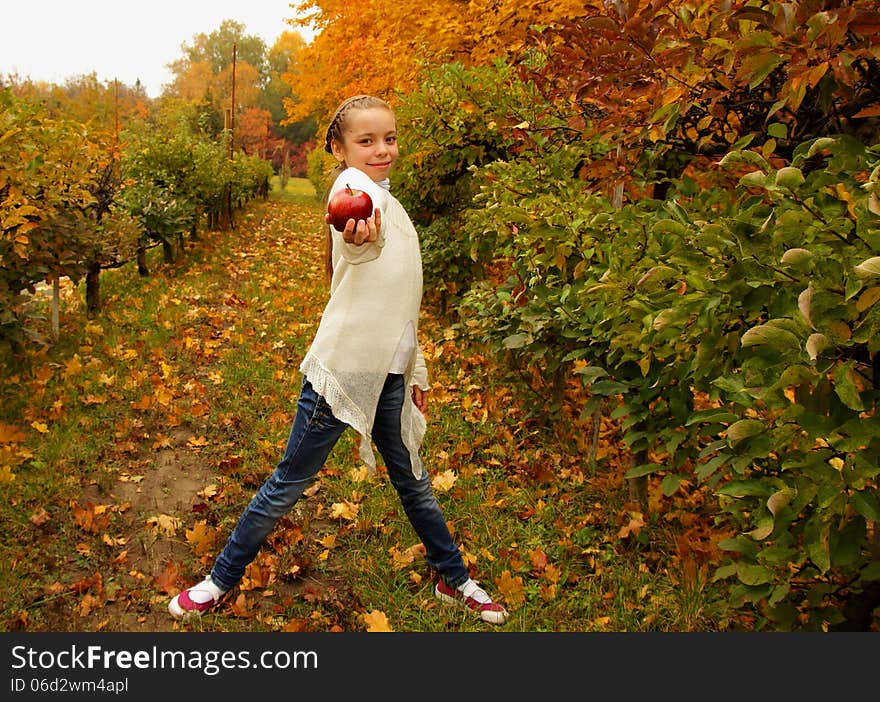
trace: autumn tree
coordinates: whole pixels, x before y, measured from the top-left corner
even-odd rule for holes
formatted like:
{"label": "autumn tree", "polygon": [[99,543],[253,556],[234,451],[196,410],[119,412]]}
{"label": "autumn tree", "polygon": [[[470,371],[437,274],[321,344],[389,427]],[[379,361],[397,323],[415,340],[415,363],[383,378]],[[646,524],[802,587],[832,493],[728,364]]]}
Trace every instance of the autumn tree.
{"label": "autumn tree", "polygon": [[286,77],[301,101],[289,107],[292,119],[314,114],[319,121],[328,117],[338,103],[352,94],[366,92],[394,101],[399,94],[417,88],[422,68],[460,61],[464,66],[491,65],[496,59],[519,55],[525,48],[529,29],[533,24],[548,25],[582,16],[589,4],[581,0],[547,3],[536,0],[523,3],[516,0],[475,0],[465,3],[454,0],[438,0],[432,4],[405,2],[389,4],[374,0],[365,0],[356,6],[337,0],[304,0],[295,6],[299,19],[294,22],[316,29],[316,38],[300,53],[297,69]]}
{"label": "autumn tree", "polygon": [[50,117],[71,119],[109,133],[114,132],[132,119],[146,116],[152,106],[152,101],[147,95],[143,85],[138,82],[132,86],[116,81],[100,81],[95,72],[69,78],[62,86],[29,80],[11,79],[9,88],[14,95],[25,100],[41,102]]}
{"label": "autumn tree", "polygon": [[243,24],[226,19],[215,32],[196,34],[192,43],[183,45],[183,57],[168,65],[175,77],[165,92],[165,96],[182,99],[189,102],[208,102],[213,110],[222,117],[231,104],[233,80],[233,58],[235,62],[235,80],[236,114],[243,110],[257,105],[268,78],[267,48],[262,39],[254,35],[248,35]]}
{"label": "autumn tree", "polygon": [[765,155],[790,157],[796,144],[815,136],[838,132],[860,133],[869,144],[880,136],[880,59],[876,56],[880,19],[875,1],[758,2],[730,0],[721,3],[705,1],[681,5],[665,1],[628,0],[624,2],[589,3],[583,15],[540,30],[533,42],[549,59],[526,73],[552,103],[567,106],[572,139],[581,131],[600,134],[607,143],[621,147],[622,155],[605,170],[592,169],[592,177],[601,179],[620,166],[651,168],[674,178],[694,159],[719,157],[742,138],[760,145]]}

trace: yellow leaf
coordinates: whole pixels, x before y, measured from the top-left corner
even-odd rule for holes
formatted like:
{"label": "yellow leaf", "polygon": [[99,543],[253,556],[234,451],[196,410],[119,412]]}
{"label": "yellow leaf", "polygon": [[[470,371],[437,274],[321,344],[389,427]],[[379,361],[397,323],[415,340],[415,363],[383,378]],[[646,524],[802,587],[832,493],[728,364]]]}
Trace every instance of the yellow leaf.
{"label": "yellow leaf", "polygon": [[173,537],[181,525],[180,519],[164,514],[160,515],[148,518],[146,522],[147,526],[151,528],[155,532],[159,532],[166,536]]}
{"label": "yellow leaf", "polygon": [[349,471],[349,475],[351,480],[356,483],[362,482],[366,480],[369,476],[369,469],[365,466],[358,466],[360,467],[353,468]]}
{"label": "yellow leaf", "polygon": [[344,519],[348,521],[355,521],[359,509],[358,506],[347,501],[340,503],[334,503],[331,507],[331,517]]}
{"label": "yellow leaf", "polygon": [[74,357],[67,361],[63,373],[63,377],[66,379],[78,374],[83,370],[83,366],[78,355],[74,355]]}
{"label": "yellow leaf", "polygon": [[363,619],[366,626],[366,632],[392,632],[394,631],[390,624],[386,615],[382,611],[374,610],[369,613],[363,615]]}
{"label": "yellow leaf", "polygon": [[31,427],[40,433],[45,434],[49,433],[48,427],[45,423],[37,421],[31,422]]}
{"label": "yellow leaf", "polygon": [[866,290],[860,296],[856,303],[856,307],[859,312],[864,312],[875,304],[880,300],[880,286],[876,287],[873,287]]}
{"label": "yellow leaf", "polygon": [[207,446],[209,442],[205,437],[197,437],[193,436],[187,442],[189,446],[194,447],[200,447]]}
{"label": "yellow leaf", "polygon": [[209,500],[219,494],[219,490],[218,485],[212,484],[207,486],[196,494],[204,500]]}
{"label": "yellow leaf", "polygon": [[452,470],[447,470],[441,474],[436,475],[432,480],[432,485],[435,491],[442,492],[446,492],[451,489],[457,480],[457,477]]}

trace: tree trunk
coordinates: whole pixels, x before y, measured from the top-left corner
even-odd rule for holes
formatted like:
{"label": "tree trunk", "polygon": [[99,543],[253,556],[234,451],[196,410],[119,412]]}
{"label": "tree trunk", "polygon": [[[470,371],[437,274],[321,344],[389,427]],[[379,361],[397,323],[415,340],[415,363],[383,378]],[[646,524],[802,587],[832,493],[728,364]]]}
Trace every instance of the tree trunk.
{"label": "tree trunk", "polygon": [[56,276],[53,281],[53,291],[51,311],[52,321],[52,327],[53,337],[57,340],[59,336],[60,328],[60,323],[59,319],[60,313],[60,279]]}
{"label": "tree trunk", "polygon": [[87,311],[90,316],[100,311],[101,304],[100,297],[100,276],[101,268],[99,262],[94,261],[89,264],[86,280],[86,301]]}
{"label": "tree trunk", "polygon": [[[639,504],[644,514],[648,513],[649,504],[648,499],[648,475],[628,479],[629,501]],[[647,462],[647,451],[640,451],[633,458],[633,465],[641,465]]]}
{"label": "tree trunk", "polygon": [[591,420],[591,440],[589,448],[588,463],[591,474],[594,474],[597,468],[597,458],[598,446],[600,438],[601,423],[605,401],[601,400],[594,411]]}
{"label": "tree trunk", "polygon": [[138,246],[136,254],[138,273],[141,277],[148,277],[150,274],[147,264],[147,250],[145,246]]}
{"label": "tree trunk", "polygon": [[172,241],[167,237],[163,237],[162,242],[164,262],[168,264],[174,263],[175,259],[175,255],[174,248]]}

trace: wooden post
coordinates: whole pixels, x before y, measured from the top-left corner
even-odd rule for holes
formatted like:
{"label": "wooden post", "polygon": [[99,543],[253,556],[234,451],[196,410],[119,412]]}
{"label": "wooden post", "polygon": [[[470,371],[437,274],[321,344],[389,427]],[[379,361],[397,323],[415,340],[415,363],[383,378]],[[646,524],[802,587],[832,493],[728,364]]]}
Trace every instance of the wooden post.
{"label": "wooden post", "polygon": [[51,310],[51,317],[53,336],[56,340],[58,339],[60,330],[59,314],[60,304],[60,282],[59,277],[57,274],[53,280],[53,292]]}
{"label": "wooden post", "polygon": [[[233,43],[232,74],[232,83],[230,107],[227,113],[228,116],[227,123],[229,143],[228,148],[228,157],[231,163],[234,158],[235,124],[236,78],[237,50],[237,45]],[[225,205],[226,213],[226,223],[229,229],[235,229],[234,221],[231,184],[227,184],[226,189]]]}

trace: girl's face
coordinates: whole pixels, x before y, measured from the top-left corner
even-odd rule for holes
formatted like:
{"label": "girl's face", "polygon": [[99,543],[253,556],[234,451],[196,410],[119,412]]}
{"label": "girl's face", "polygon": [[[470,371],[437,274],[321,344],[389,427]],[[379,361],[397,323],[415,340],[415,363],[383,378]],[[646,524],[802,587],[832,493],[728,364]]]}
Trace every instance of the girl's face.
{"label": "girl's face", "polygon": [[392,167],[399,157],[395,117],[391,111],[382,107],[364,109],[353,109],[346,116],[343,132],[343,143],[332,139],[331,146],[334,157],[348,167],[354,167],[364,172],[376,183],[388,178]]}

